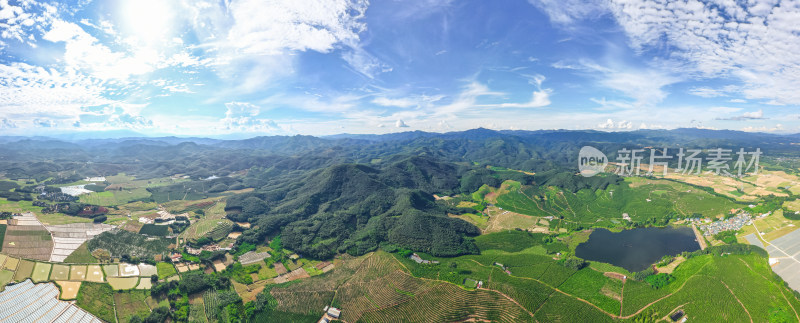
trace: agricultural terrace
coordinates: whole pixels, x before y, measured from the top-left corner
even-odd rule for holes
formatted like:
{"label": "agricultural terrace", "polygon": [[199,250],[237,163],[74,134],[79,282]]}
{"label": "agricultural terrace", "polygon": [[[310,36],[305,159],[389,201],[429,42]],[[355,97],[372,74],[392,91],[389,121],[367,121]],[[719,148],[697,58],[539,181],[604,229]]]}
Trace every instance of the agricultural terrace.
{"label": "agricultural terrace", "polygon": [[[180,238],[187,240],[196,240],[202,237],[207,236],[213,240],[218,241],[227,237],[233,226],[233,222],[226,218],[226,214],[224,210],[225,204],[224,199],[212,199],[197,201],[193,204],[187,203],[179,205],[178,208],[185,210],[193,205],[201,204],[205,206],[204,214],[199,216],[199,219],[193,219],[190,226],[180,234]],[[208,204],[210,202],[213,204]]]}

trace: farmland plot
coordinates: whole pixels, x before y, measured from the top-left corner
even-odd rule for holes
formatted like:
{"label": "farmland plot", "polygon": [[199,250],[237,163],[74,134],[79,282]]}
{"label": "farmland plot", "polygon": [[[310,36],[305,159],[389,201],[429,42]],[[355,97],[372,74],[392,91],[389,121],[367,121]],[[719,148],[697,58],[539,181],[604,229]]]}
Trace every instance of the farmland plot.
{"label": "farmland plot", "polygon": [[49,260],[51,252],[53,247],[53,243],[51,235],[32,213],[27,213],[22,216],[15,216],[8,226],[6,231],[2,249],[4,253],[29,259],[44,260]]}

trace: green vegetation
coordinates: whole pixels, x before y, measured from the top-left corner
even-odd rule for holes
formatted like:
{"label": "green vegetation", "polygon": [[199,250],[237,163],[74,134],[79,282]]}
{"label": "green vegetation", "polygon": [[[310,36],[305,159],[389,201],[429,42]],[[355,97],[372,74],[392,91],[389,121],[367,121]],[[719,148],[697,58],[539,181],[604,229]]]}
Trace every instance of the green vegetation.
{"label": "green vegetation", "polygon": [[159,279],[164,279],[173,275],[177,274],[177,272],[174,266],[170,263],[162,262],[160,262],[156,264]]}
{"label": "green vegetation", "polygon": [[645,277],[644,280],[646,282],[656,289],[662,288],[672,282],[675,279],[672,275],[664,273],[660,273]]}
{"label": "green vegetation", "polygon": [[114,292],[108,284],[98,283],[83,282],[78,293],[76,304],[88,312],[107,322],[116,322],[114,311]]}
{"label": "green vegetation", "polygon": [[148,224],[144,224],[138,233],[141,234],[151,236],[164,237],[169,234],[169,226],[165,225]]}
{"label": "green vegetation", "polygon": [[66,263],[85,263],[87,264],[96,263],[99,261],[90,253],[88,246],[89,242],[84,242],[63,261]]}
{"label": "green vegetation", "polygon": [[123,230],[114,230],[103,233],[88,241],[88,249],[93,252],[98,249],[104,249],[110,252],[113,257],[150,259],[157,254],[166,254],[167,248],[172,241],[168,239],[149,239],[145,236],[133,233]]}
{"label": "green vegetation", "polygon": [[1,224],[0,225],[0,251],[2,251],[3,242],[4,242],[7,225]]}
{"label": "green vegetation", "polygon": [[719,240],[727,244],[732,244],[737,243],[736,232],[734,231],[724,231],[713,235],[714,239]]}
{"label": "green vegetation", "polygon": [[129,291],[114,292],[114,302],[116,310],[116,314],[120,321],[121,322],[130,322],[133,317],[147,317],[150,313],[150,309],[145,301],[149,295],[149,291],[131,290]]}
{"label": "green vegetation", "polygon": [[497,205],[506,210],[534,216],[551,216],[555,218],[550,224],[551,228],[566,228],[570,230],[579,230],[592,227],[621,227],[622,213],[627,213],[632,221],[631,226],[646,225],[664,225],[674,218],[683,218],[693,214],[701,214],[712,217],[727,214],[730,209],[738,207],[735,202],[688,185],[666,180],[660,180],[636,178],[630,178],[620,183],[608,182],[596,189],[585,188],[574,192],[554,186],[524,186],[518,190],[512,190],[497,197]]}

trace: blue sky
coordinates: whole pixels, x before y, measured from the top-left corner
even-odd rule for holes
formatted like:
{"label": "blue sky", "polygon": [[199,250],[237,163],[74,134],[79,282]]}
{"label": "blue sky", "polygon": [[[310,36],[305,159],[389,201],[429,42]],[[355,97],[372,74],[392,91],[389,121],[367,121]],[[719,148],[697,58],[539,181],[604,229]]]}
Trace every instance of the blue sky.
{"label": "blue sky", "polygon": [[397,1],[293,0],[160,1],[147,0],[48,2],[0,0],[0,134],[45,134],[123,130],[155,135],[234,136],[357,133],[381,133],[416,130],[443,132],[483,127],[493,129],[594,129],[614,131],[687,127],[785,133],[800,133],[800,4],[783,1],[614,1],[533,0],[473,1],[410,0]]}

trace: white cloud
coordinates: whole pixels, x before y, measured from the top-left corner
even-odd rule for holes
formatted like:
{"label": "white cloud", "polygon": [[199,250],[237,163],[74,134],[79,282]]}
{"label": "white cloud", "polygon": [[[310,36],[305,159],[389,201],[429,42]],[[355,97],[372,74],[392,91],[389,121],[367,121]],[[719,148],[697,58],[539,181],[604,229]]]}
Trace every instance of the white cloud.
{"label": "white cloud", "polygon": [[17,123],[13,121],[6,118],[0,118],[0,129],[5,129],[16,128],[18,127]]}
{"label": "white cloud", "polygon": [[782,124],[776,124],[776,125],[772,127],[766,126],[756,127],[750,126],[742,128],[742,131],[749,132],[780,132],[785,130]]}
{"label": "white cloud", "polygon": [[652,50],[661,51],[666,47],[670,48],[670,56],[679,58],[685,64],[680,68],[686,72],[687,68],[707,77],[729,76],[739,79],[743,84],[741,91],[746,98],[771,100],[779,104],[800,104],[800,98],[800,51],[800,35],[797,31],[797,18],[800,13],[798,3],[784,2],[779,5],[776,1],[740,2],[729,1],[703,2],[697,0],[679,1],[610,1],[608,7],[627,34],[632,46],[642,51]]}
{"label": "white cloud", "polygon": [[617,91],[634,100],[631,107],[644,107],[653,106],[665,99],[669,93],[662,88],[678,82],[682,79],[670,73],[658,69],[643,67],[633,67],[617,61],[613,61],[603,64],[587,60],[581,60],[574,63],[560,61],[553,64],[554,68],[575,70],[581,73],[586,73],[591,77],[596,78],[599,85]]}
{"label": "white cloud", "polygon": [[559,25],[567,27],[576,26],[575,21],[590,18],[596,18],[606,13],[603,2],[596,0],[529,0],[529,2],[547,14],[552,22]]}
{"label": "white cloud", "polygon": [[261,108],[252,104],[244,102],[230,102],[225,104],[227,110],[224,118],[220,120],[223,130],[228,131],[257,132],[267,132],[269,133],[282,132],[282,130],[275,121],[256,117],[261,113]]}
{"label": "white cloud", "polygon": [[397,120],[395,124],[395,127],[400,128],[404,128],[409,127],[403,120]]}
{"label": "white cloud", "polygon": [[738,121],[745,120],[753,120],[766,119],[763,113],[763,109],[759,109],[758,111],[749,112],[745,112],[745,113],[739,116],[724,118],[716,118],[716,120],[734,120]]}
{"label": "white cloud", "polygon": [[734,103],[747,103],[747,101],[742,99],[732,99],[730,100],[729,101],[729,102]]}
{"label": "white cloud", "polygon": [[503,103],[496,106],[504,108],[534,108],[548,106],[551,102],[548,96],[552,93],[552,89],[542,89],[542,84],[545,79],[545,77],[541,75],[534,75],[529,77],[530,79],[530,83],[534,85],[537,89],[532,94],[531,100],[527,102],[521,103]]}
{"label": "white cloud", "polygon": [[[633,123],[630,121],[622,120],[616,123],[611,119],[607,119],[606,122],[597,125],[596,127],[600,129],[620,129],[622,130],[633,129]],[[639,127],[642,128],[646,128],[646,124],[642,123],[643,124]]]}
{"label": "white cloud", "polygon": [[70,69],[65,73],[51,69],[47,69],[22,63],[13,63],[9,65],[0,65],[0,115],[39,115],[62,116],[73,116],[81,114],[81,108],[87,106],[95,106],[112,103],[113,101],[105,98],[103,94],[106,90],[105,86],[98,80],[86,77]]}
{"label": "white cloud", "polygon": [[49,128],[55,127],[56,125],[55,121],[48,119],[43,118],[41,119],[38,118],[33,120],[33,122],[34,126],[38,127]]}
{"label": "white cloud", "polygon": [[287,50],[294,51],[312,50],[324,53],[331,51],[340,43],[357,43],[359,39],[358,33],[365,29],[365,25],[361,20],[368,5],[367,1],[325,0],[264,1],[250,0],[231,1],[228,8],[235,23],[227,33],[227,41],[240,51],[247,53],[272,55],[279,54]]}
{"label": "white cloud", "polygon": [[371,101],[372,103],[383,106],[392,107],[397,107],[406,108],[416,106],[418,101],[407,98],[402,98],[392,99],[384,97],[377,97]]}

